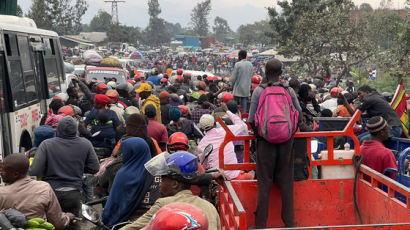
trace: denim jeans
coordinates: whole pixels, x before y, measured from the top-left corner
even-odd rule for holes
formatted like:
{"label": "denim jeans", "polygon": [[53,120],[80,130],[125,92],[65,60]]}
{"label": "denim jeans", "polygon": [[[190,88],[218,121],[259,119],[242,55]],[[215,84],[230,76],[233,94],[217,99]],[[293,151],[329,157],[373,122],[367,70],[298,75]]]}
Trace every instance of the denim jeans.
{"label": "denim jeans", "polygon": [[235,101],[237,102],[238,106],[241,106],[242,107],[242,111],[240,112],[245,113],[246,113],[247,109],[247,107],[248,97],[242,97],[234,96]]}
{"label": "denim jeans", "polygon": [[[398,126],[393,126],[389,131],[389,138],[394,137],[400,137],[402,133],[402,127]],[[363,133],[357,136],[357,137],[359,140],[360,144],[364,143],[363,142],[363,141],[370,140],[371,134],[367,131]]]}
{"label": "denim jeans", "polygon": [[[63,212],[69,212],[73,214],[77,217],[81,216],[80,215],[81,207],[81,192],[78,190],[75,190],[71,191],[55,191],[55,193],[60,204],[61,208]],[[71,222],[67,229],[70,230],[81,230],[80,224],[77,222],[75,223]]]}

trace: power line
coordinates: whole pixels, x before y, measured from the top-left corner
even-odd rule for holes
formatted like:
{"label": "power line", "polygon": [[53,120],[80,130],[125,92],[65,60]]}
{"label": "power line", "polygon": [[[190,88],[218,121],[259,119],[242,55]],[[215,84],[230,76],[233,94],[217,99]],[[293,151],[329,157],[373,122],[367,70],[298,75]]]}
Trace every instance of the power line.
{"label": "power line", "polygon": [[112,22],[114,24],[119,24],[118,11],[118,3],[125,3],[125,1],[113,0],[109,1],[107,0],[103,2],[107,3],[111,3],[112,5],[112,12],[111,10]]}

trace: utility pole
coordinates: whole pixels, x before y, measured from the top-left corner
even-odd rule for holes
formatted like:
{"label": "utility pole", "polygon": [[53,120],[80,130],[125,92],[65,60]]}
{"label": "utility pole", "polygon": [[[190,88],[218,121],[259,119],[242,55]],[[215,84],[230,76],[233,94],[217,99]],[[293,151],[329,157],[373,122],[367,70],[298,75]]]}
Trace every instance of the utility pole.
{"label": "utility pole", "polygon": [[112,0],[103,1],[106,3],[111,3],[112,5],[112,15],[111,13],[112,19],[112,23],[115,24],[119,24],[118,13],[118,3],[125,3],[125,1]]}

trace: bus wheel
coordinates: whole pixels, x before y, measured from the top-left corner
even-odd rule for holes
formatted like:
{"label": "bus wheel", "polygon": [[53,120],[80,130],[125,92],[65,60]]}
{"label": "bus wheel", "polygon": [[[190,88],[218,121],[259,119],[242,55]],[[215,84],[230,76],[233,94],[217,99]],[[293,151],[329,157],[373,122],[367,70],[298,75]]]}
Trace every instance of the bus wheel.
{"label": "bus wheel", "polygon": [[24,152],[29,150],[33,147],[32,142],[30,134],[25,129],[22,134],[20,138],[19,151],[20,153],[24,153]]}

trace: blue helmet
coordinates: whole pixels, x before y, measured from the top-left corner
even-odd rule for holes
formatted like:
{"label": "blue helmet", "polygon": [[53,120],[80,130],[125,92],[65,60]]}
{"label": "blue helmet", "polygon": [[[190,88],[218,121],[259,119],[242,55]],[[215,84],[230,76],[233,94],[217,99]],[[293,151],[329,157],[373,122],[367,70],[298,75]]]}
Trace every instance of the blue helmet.
{"label": "blue helmet", "polygon": [[166,163],[169,169],[168,174],[168,175],[173,176],[181,176],[186,179],[193,179],[198,173],[198,158],[194,155],[188,152],[180,151],[181,152],[177,152],[170,155],[166,158]]}

